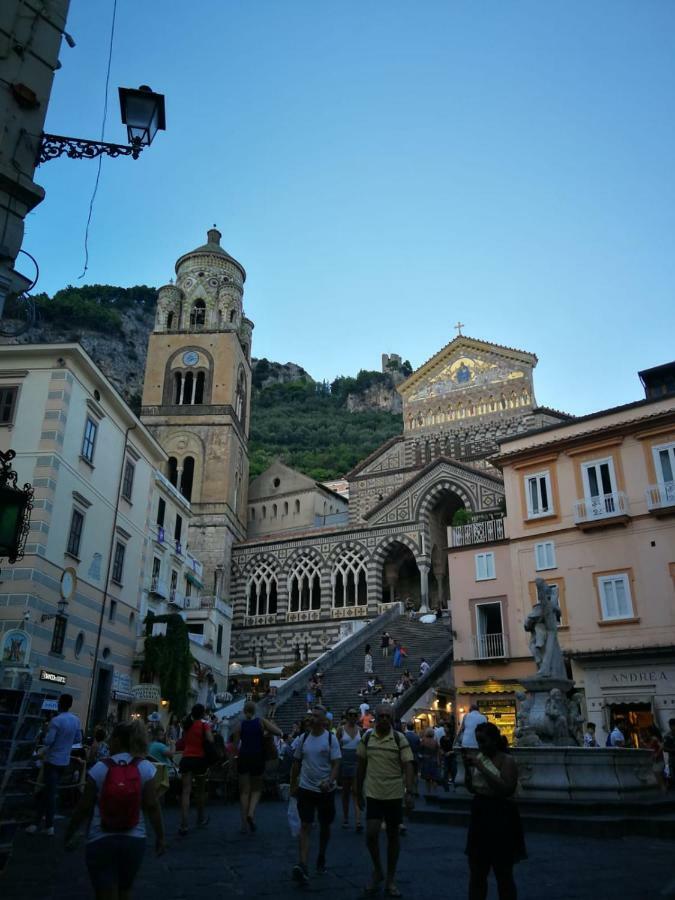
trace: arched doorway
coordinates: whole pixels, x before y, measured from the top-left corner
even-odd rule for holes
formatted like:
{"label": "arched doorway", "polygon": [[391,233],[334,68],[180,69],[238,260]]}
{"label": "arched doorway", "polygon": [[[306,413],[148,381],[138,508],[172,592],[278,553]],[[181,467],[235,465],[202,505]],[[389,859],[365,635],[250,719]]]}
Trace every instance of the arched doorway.
{"label": "arched doorway", "polygon": [[387,549],[387,553],[382,564],[382,594],[381,601],[385,603],[400,601],[406,602],[409,598],[417,609],[420,604],[420,573],[414,556],[411,550],[401,542],[395,540]]}
{"label": "arched doorway", "polygon": [[449,487],[438,494],[433,504],[429,509],[428,518],[430,543],[431,569],[429,579],[429,605],[432,610],[439,606],[444,609],[448,608],[449,602],[448,573],[448,529],[457,510],[466,507],[462,498]]}

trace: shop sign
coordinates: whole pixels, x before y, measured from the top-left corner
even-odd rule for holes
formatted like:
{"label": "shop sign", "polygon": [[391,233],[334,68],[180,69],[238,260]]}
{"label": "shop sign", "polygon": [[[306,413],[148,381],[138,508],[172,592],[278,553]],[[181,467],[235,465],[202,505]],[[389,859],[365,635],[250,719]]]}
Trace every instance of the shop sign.
{"label": "shop sign", "polygon": [[67,677],[64,675],[44,669],[40,670],[40,680],[62,685],[66,685],[67,681]]}
{"label": "shop sign", "polygon": [[645,684],[654,684],[660,681],[669,681],[668,674],[663,670],[635,670],[637,671],[617,672],[610,672],[605,675],[605,681],[612,685]]}
{"label": "shop sign", "polygon": [[115,671],[113,675],[112,684],[112,695],[115,700],[126,701],[131,700],[133,696],[132,693],[131,676],[127,674]]}
{"label": "shop sign", "polygon": [[159,704],[161,700],[161,694],[160,687],[157,685],[147,683],[134,685],[131,689],[131,695],[135,703],[142,703]]}

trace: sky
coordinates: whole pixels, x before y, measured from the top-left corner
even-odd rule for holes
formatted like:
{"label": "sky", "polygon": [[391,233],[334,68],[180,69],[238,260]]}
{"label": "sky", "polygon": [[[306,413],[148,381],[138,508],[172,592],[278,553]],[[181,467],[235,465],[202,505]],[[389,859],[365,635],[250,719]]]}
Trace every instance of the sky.
{"label": "sky", "polygon": [[[579,414],[641,398],[636,371],[675,358],[675,114],[675,4],[670,0],[417,0],[208,0],[118,1],[105,140],[125,142],[116,87],[146,84],[166,95],[167,128],[138,159],[104,159],[89,237],[89,268],[82,280],[84,231],[97,163],[58,159],[36,170],[47,197],[27,219],[24,247],[37,258],[42,272],[36,291],[88,283],[161,286],[173,276],[176,257],[204,242],[206,229],[216,222],[225,248],[247,268],[244,308],[255,324],[253,356],[299,363],[317,380],[379,368],[381,352],[398,353],[416,368],[454,337],[460,320],[467,335],[538,354],[535,387],[538,403]],[[96,139],[100,133],[113,0],[72,0],[67,28],[77,43],[73,50],[63,43],[45,128],[49,132]]]}

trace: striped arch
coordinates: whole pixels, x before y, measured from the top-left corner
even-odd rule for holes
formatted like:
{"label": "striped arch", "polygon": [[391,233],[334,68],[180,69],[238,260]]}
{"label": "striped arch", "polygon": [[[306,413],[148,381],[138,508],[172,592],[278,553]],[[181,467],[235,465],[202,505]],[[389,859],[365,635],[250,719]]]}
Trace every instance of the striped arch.
{"label": "striped arch", "polygon": [[373,553],[370,565],[374,568],[381,568],[391,546],[395,543],[401,544],[409,549],[416,558],[420,554],[420,549],[416,542],[403,533],[398,535],[392,535],[388,536],[378,545]]}
{"label": "striped arch", "polygon": [[241,570],[242,576],[250,576],[260,565],[265,564],[276,570],[280,570],[281,568],[279,561],[273,554],[267,553],[260,553],[251,558],[243,567]]}
{"label": "striped arch", "polygon": [[341,542],[332,549],[328,558],[326,564],[329,569],[333,568],[338,558],[347,550],[356,550],[362,554],[367,564],[370,560],[370,553],[364,544],[357,540],[347,540]]}
{"label": "striped arch", "polygon": [[280,576],[287,577],[294,571],[300,560],[310,556],[312,560],[320,569],[324,569],[324,562],[322,557],[318,550],[314,547],[302,547],[294,549],[280,568]]}
{"label": "striped arch", "polygon": [[443,493],[449,491],[457,495],[462,501],[468,510],[477,510],[479,505],[477,491],[472,495],[467,486],[451,478],[444,477],[430,486],[428,490],[422,493],[415,504],[413,520],[428,524],[429,512]]}

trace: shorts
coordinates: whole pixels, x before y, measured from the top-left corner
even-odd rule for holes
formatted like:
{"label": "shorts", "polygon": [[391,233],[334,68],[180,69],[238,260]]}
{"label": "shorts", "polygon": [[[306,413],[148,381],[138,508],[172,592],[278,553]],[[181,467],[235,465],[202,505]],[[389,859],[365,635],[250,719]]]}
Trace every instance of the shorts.
{"label": "shorts", "polygon": [[246,775],[254,777],[259,777],[263,775],[265,770],[265,759],[263,754],[253,754],[249,755],[239,755],[237,765],[237,773],[240,775]]}
{"label": "shorts", "polygon": [[403,817],[402,812],[403,798],[387,800],[383,800],[370,797],[366,797],[366,820],[383,820],[386,824],[387,828],[397,828],[402,823]]}
{"label": "shorts", "polygon": [[314,815],[316,810],[318,820],[320,825],[330,825],[334,821],[335,815],[334,792],[317,792],[301,788],[299,788],[297,795],[297,805],[299,817],[302,823],[307,824],[312,824],[314,820]]}
{"label": "shorts", "polygon": [[145,838],[119,834],[108,836],[91,842],[86,845],[85,856],[88,872],[95,891],[129,891],[141,865],[145,849]]}
{"label": "shorts", "polygon": [[183,756],[180,761],[179,770],[181,774],[191,774],[195,776],[201,776],[206,774],[208,767],[208,765],[205,757],[187,757]]}

